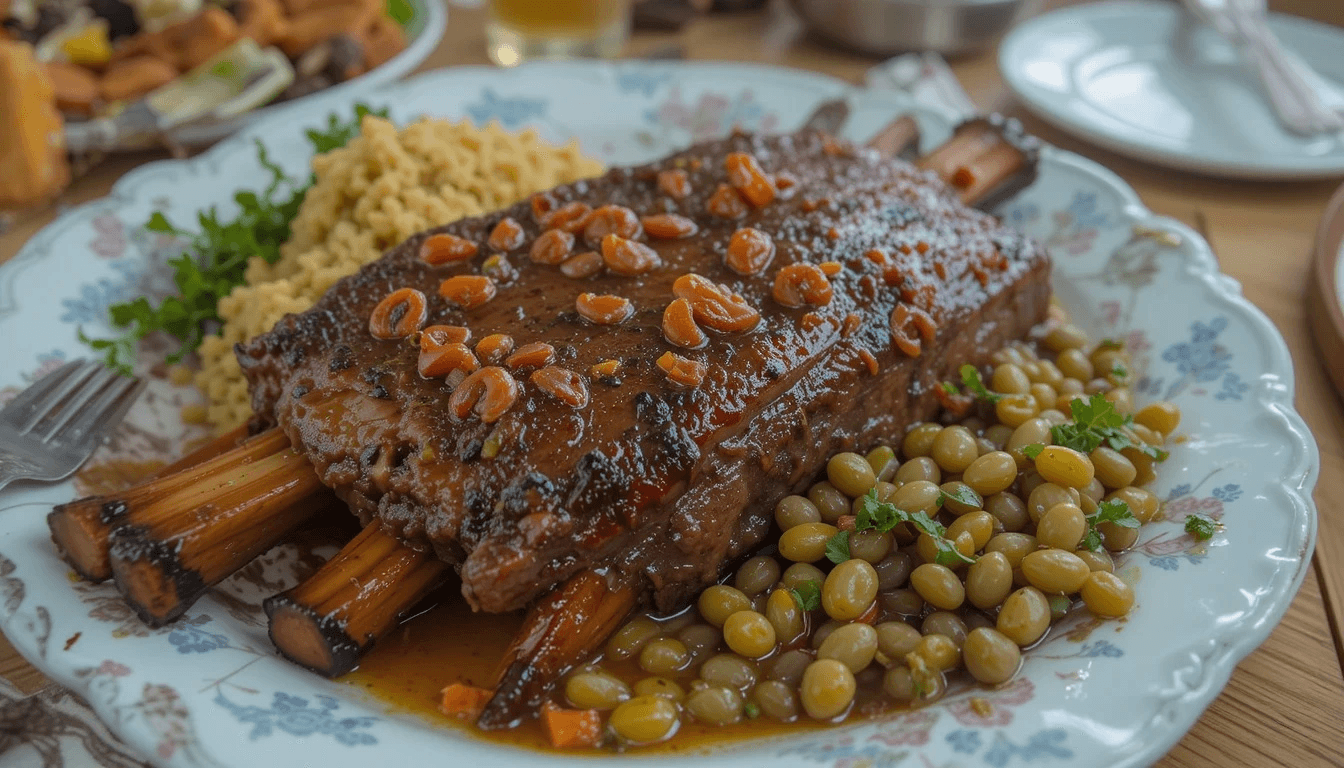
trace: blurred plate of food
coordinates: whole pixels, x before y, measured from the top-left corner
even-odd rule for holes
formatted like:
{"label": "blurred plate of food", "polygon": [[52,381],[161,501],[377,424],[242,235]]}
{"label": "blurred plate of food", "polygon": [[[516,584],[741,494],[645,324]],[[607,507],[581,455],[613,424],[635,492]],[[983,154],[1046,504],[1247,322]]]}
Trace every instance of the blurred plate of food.
{"label": "blurred plate of food", "polygon": [[[1006,682],[984,686],[960,676],[945,688],[908,690],[923,706],[883,704],[886,681],[864,668],[865,704],[842,724],[769,721],[760,708],[723,727],[687,717],[678,736],[646,750],[612,736],[601,711],[583,710],[589,741],[559,753],[537,722],[483,734],[438,707],[465,714],[522,619],[516,614],[474,612],[450,583],[440,606],[382,637],[353,676],[330,681],[277,657],[261,602],[307,578],[343,541],[309,532],[272,549],[214,587],[175,622],[150,628],[111,584],[79,580],[54,550],[44,514],[78,496],[118,491],[213,435],[246,421],[252,400],[231,346],[359,281],[345,279],[415,233],[512,205],[521,222],[551,213],[539,191],[574,181],[570,191],[589,189],[603,166],[644,163],[739,129],[774,134],[795,130],[821,102],[844,97],[851,108],[844,136],[862,143],[902,113],[916,116],[928,153],[954,132],[948,120],[897,95],[865,91],[817,74],[749,65],[627,62],[550,64],[510,70],[465,68],[429,73],[386,89],[326,95],[246,129],[196,158],[150,164],[123,177],[109,197],[76,208],[35,237],[0,273],[0,336],[9,366],[0,381],[4,398],[72,356],[96,352],[151,379],[148,391],[113,444],[70,484],[9,487],[0,498],[0,622],[24,658],[89,701],[116,734],[159,766],[288,764],[355,766],[414,760],[529,766],[567,764],[602,746],[611,765],[797,766],[877,764],[1138,766],[1153,763],[1183,735],[1285,612],[1305,574],[1315,534],[1316,446],[1293,406],[1293,368],[1282,337],[1219,268],[1210,247],[1191,229],[1151,213],[1119,177],[1078,155],[1044,147],[1036,180],[980,224],[1025,232],[1052,255],[1052,290],[1076,326],[1070,333],[1098,340],[1092,358],[1056,338],[1073,359],[1062,370],[1011,352],[1039,377],[1091,376],[1097,419],[1119,419],[1102,390],[1127,407],[1167,399],[1180,409],[1161,426],[1164,462],[1140,462],[1155,479],[1141,495],[1145,525],[1114,526],[1116,556],[1088,553],[1134,607],[1123,620],[1105,620],[1082,601],[1056,600]],[[806,139],[823,155],[847,158],[845,146],[815,138]],[[892,205],[881,214],[920,227],[910,206]],[[482,268],[504,276],[510,261],[481,252]],[[1010,390],[1021,408],[1055,390]],[[909,194],[948,201],[925,177]],[[540,269],[527,253],[513,244],[518,269]],[[900,445],[916,469],[934,461]],[[802,187],[791,204],[803,211],[810,198]],[[935,505],[969,503],[960,491]],[[664,184],[634,173],[631,184]]]}
{"label": "blurred plate of food", "polygon": [[293,75],[266,92],[265,101],[243,113],[175,128],[171,139],[179,145],[194,146],[217,141],[273,107],[322,91],[362,84],[372,87],[399,79],[419,65],[438,43],[446,24],[446,5],[438,0],[241,0],[203,3],[199,0],[45,0],[13,0],[2,7],[4,36],[33,45],[35,59],[51,83],[56,107],[71,130],[92,119],[114,117],[143,98],[168,86],[175,86],[180,98],[211,86],[212,75],[222,80],[234,75],[239,59],[220,56],[248,39],[260,50],[288,62]]}

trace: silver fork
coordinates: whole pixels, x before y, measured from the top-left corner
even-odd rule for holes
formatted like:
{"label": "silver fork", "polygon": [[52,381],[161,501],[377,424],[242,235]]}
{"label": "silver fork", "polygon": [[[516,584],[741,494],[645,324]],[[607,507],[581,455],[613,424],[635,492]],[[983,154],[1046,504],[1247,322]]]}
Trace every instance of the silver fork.
{"label": "silver fork", "polygon": [[123,376],[95,362],[77,360],[68,363],[44,377],[20,393],[0,411],[0,489],[15,479],[54,481],[67,477],[82,465],[121,421],[145,386],[139,379]]}

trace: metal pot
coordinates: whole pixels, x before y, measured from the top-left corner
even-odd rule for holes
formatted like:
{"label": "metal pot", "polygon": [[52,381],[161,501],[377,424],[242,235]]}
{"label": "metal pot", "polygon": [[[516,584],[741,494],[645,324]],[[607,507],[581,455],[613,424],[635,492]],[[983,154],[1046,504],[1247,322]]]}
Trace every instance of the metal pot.
{"label": "metal pot", "polygon": [[814,32],[831,41],[865,53],[885,56],[907,51],[934,51],[946,54],[966,53],[987,47],[1014,24],[1038,10],[1042,0],[792,0],[793,7]]}

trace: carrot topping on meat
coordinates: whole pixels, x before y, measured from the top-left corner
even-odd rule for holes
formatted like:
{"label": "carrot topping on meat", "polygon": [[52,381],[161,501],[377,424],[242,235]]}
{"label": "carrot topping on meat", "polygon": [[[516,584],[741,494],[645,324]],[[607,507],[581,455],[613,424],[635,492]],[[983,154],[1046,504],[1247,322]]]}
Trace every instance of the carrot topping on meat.
{"label": "carrot topping on meat", "polygon": [[497,365],[514,349],[514,342],[511,336],[504,334],[492,334],[482,338],[476,345],[475,352],[482,362],[488,365]]}
{"label": "carrot topping on meat", "polygon": [[583,293],[576,298],[576,309],[580,315],[594,323],[604,325],[618,324],[630,318],[634,313],[634,306],[631,301],[623,297],[612,295],[600,295],[589,293]]}
{"label": "carrot topping on meat", "polygon": [[670,303],[664,312],[662,320],[662,327],[665,338],[671,343],[684,348],[694,349],[703,346],[707,341],[707,337],[695,322],[690,303],[685,298],[679,298]]}
{"label": "carrot topping on meat", "polygon": [[758,229],[747,227],[738,230],[730,237],[725,256],[725,265],[734,272],[740,275],[747,276],[758,274],[768,266],[775,254],[775,245],[770,236]]}
{"label": "carrot topping on meat", "polygon": [[616,274],[624,276],[636,276],[649,271],[661,265],[661,260],[656,251],[646,245],[610,232],[601,239],[602,258],[608,269]]}
{"label": "carrot topping on meat", "polygon": [[636,239],[644,232],[639,218],[630,208],[617,205],[604,205],[591,212],[583,231],[585,241],[591,246],[598,246],[607,235],[615,235],[627,239]]}
{"label": "carrot topping on meat", "polygon": [[774,200],[776,193],[774,183],[763,171],[755,158],[747,153],[738,152],[727,155],[725,162],[730,182],[752,206],[759,208],[767,205]]}
{"label": "carrot topping on meat", "polygon": [[460,420],[466,420],[474,411],[485,424],[497,421],[516,401],[518,394],[518,384],[507,371],[494,365],[476,371],[465,378],[454,391],[448,402],[449,410]]}
{"label": "carrot topping on meat", "polygon": [[596,710],[573,710],[560,708],[548,702],[542,711],[542,718],[552,746],[556,748],[595,747],[600,746],[602,739],[602,720],[600,712]]}
{"label": "carrot topping on meat", "polygon": [[459,370],[469,374],[480,367],[477,358],[464,343],[437,344],[430,341],[428,335],[421,335],[421,349],[418,360],[418,369],[421,375],[429,378],[447,375]]}
{"label": "carrot topping on meat", "polygon": [[559,265],[568,259],[575,241],[574,235],[561,229],[553,229],[545,232],[535,240],[530,250],[529,256],[534,263],[550,265]]}
{"label": "carrot topping on meat", "polygon": [[708,212],[715,216],[726,219],[735,220],[745,217],[749,211],[748,205],[737,189],[727,184],[720,184],[706,204]]}
{"label": "carrot topping on meat", "polygon": [[488,245],[496,251],[507,252],[521,246],[525,239],[525,234],[520,224],[509,216],[499,222],[492,231],[488,240]]}
{"label": "carrot topping on meat", "polygon": [[587,224],[591,209],[589,205],[578,201],[574,201],[566,204],[546,214],[540,222],[541,226],[545,229],[559,229],[573,234],[577,234],[583,231]]}
{"label": "carrot topping on meat", "polygon": [[751,330],[760,322],[760,313],[741,297],[699,275],[689,273],[678,278],[673,285],[674,295],[688,302],[694,318],[697,323],[722,332],[743,332]]}
{"label": "carrot topping on meat", "polygon": [[657,175],[657,185],[662,192],[675,199],[682,199],[691,193],[691,187],[688,175],[684,170],[676,169],[660,171]]}
{"label": "carrot topping on meat", "polygon": [[423,241],[420,248],[419,257],[428,264],[437,265],[470,259],[478,253],[478,246],[472,242],[451,234],[436,234],[430,236]]}
{"label": "carrot topping on meat", "polygon": [[522,346],[515,352],[507,357],[506,362],[509,368],[516,370],[523,368],[539,368],[550,364],[555,358],[555,350],[551,345],[543,342],[534,342]]}
{"label": "carrot topping on meat", "polygon": [[477,719],[492,695],[492,691],[459,683],[454,683],[441,690],[440,709],[446,714],[456,718],[473,722]]}
{"label": "carrot topping on meat", "polygon": [[776,302],[787,307],[798,307],[807,304],[818,306],[829,304],[833,295],[832,287],[824,271],[818,265],[807,263],[799,263],[786,266],[778,271],[773,287],[772,294]]}
{"label": "carrot topping on meat", "polygon": [[534,385],[571,407],[580,408],[585,407],[590,399],[586,383],[579,374],[561,367],[548,365],[533,372],[529,378]]}
{"label": "carrot topping on meat", "polygon": [[385,339],[405,338],[420,330],[427,318],[427,303],[423,292],[409,288],[402,288],[391,293],[377,305],[371,314],[369,322],[370,333],[376,338]]}
{"label": "carrot topping on meat", "polygon": [[641,222],[645,231],[652,237],[664,239],[674,239],[692,236],[698,231],[698,226],[694,221],[686,217],[675,214],[657,214],[642,217]]}
{"label": "carrot topping on meat", "polygon": [[906,304],[898,304],[893,311],[891,321],[893,340],[898,349],[909,357],[918,357],[922,350],[922,343],[931,343],[936,336],[937,325],[930,315],[919,308]]}
{"label": "carrot topping on meat", "polygon": [[456,275],[445,280],[440,284],[439,294],[452,303],[464,309],[471,309],[482,305],[494,297],[496,293],[495,282],[488,277],[477,275]]}
{"label": "carrot topping on meat", "polygon": [[670,352],[666,352],[657,360],[657,364],[673,382],[689,387],[698,387],[703,380],[708,368],[702,363],[685,358]]}
{"label": "carrot topping on meat", "polygon": [[572,279],[581,279],[594,276],[603,269],[603,257],[595,251],[588,251],[576,255],[564,261],[560,267],[561,273]]}

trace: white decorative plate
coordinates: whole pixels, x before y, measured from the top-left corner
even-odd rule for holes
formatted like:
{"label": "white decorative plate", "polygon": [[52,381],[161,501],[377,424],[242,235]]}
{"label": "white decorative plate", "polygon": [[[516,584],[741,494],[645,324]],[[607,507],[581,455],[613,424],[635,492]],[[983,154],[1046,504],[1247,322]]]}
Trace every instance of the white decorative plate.
{"label": "white decorative plate", "polygon": [[[1077,615],[1028,656],[1022,674],[1004,689],[976,692],[990,707],[974,706],[965,692],[922,710],[766,742],[743,743],[693,758],[698,765],[857,766],[1125,766],[1151,763],[1179,739],[1226,683],[1235,663],[1258,645],[1282,616],[1303,577],[1314,540],[1315,514],[1310,495],[1318,471],[1317,447],[1293,408],[1293,372],[1285,344],[1264,315],[1242,298],[1198,235],[1174,221],[1153,216],[1118,177],[1081,157],[1048,149],[1037,184],[1002,211],[1009,221],[1048,243],[1056,257],[1056,290],[1094,337],[1123,337],[1136,355],[1136,390],[1142,399],[1169,398],[1182,406],[1184,437],[1159,477],[1168,520],[1149,525],[1121,568],[1137,585],[1138,607],[1127,621],[1097,622]],[[194,607],[183,622],[149,631],[128,613],[111,587],[77,584],[53,552],[43,517],[51,505],[76,495],[69,484],[13,486],[0,495],[0,615],[6,635],[38,668],[85,696],[118,735],[164,766],[444,764],[551,765],[563,758],[466,738],[462,732],[390,710],[349,686],[318,678],[276,657],[267,639],[257,603],[293,578],[293,550],[278,548]],[[515,70],[461,69],[431,73],[372,95],[401,122],[425,114],[535,126],[553,141],[578,136],[587,150],[614,164],[642,161],[737,127],[770,131],[794,128],[820,100],[847,93],[854,108],[848,132],[860,140],[911,106],[899,96],[855,91],[838,81],[807,73],[742,65],[625,63],[553,65]],[[348,110],[353,96],[340,93],[253,126],[194,160],[156,163],[126,175],[109,198],[76,208],[39,235],[0,273],[0,383],[7,397],[62,360],[86,353],[75,339],[78,325],[97,332],[107,303],[161,285],[170,248],[138,227],[156,208],[181,221],[206,204],[230,209],[232,192],[263,180],[251,142],[259,136],[289,171],[302,171],[308,159],[300,128],[319,124],[330,109]],[[124,461],[170,454],[186,435],[175,408],[197,396],[158,376],[110,454]],[[1181,521],[1193,511],[1223,520],[1227,528],[1203,545],[1184,535]],[[920,112],[928,144],[950,132],[942,118]],[[673,764],[689,758],[634,755],[610,763]]]}
{"label": "white decorative plate", "polygon": [[[1059,9],[1021,24],[1006,36],[999,49],[999,68],[1008,86],[1035,114],[1065,130],[1113,151],[1161,165],[1220,176],[1263,179],[1330,178],[1344,176],[1344,136],[1327,134],[1308,138],[1289,133],[1275,118],[1253,68],[1215,30],[1195,22],[1179,3],[1150,0],[1120,0]],[[1269,25],[1278,38],[1316,70],[1335,102],[1344,104],[1344,30],[1286,15],[1270,14]]]}

